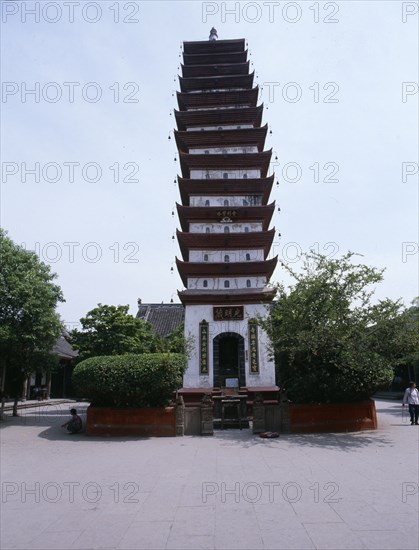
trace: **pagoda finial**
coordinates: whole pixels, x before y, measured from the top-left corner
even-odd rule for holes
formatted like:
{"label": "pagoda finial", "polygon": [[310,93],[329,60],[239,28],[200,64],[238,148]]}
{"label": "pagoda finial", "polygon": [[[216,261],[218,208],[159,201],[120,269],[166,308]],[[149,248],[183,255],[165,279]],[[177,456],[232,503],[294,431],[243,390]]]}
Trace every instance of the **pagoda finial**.
{"label": "pagoda finial", "polygon": [[214,41],[218,39],[218,36],[217,31],[213,26],[210,31],[209,41]]}

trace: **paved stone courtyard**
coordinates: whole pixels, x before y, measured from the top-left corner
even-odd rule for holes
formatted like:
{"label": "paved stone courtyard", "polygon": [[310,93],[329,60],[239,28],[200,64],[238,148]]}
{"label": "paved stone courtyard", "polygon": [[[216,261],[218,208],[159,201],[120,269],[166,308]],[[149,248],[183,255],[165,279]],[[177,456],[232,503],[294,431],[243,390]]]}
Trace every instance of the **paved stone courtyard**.
{"label": "paved stone courtyard", "polygon": [[[403,414],[400,402],[376,400],[379,428],[376,432],[314,435],[285,435],[273,440],[264,440],[252,435],[250,430],[216,432],[215,437],[151,438],[90,438],[84,435],[68,435],[60,426],[69,416],[70,404],[22,410],[20,418],[12,418],[9,413],[1,424],[1,472],[2,490],[1,549],[354,549],[419,549],[418,519],[419,507],[418,472],[419,426],[410,426],[407,411]],[[87,404],[77,404],[78,411],[84,411]]]}

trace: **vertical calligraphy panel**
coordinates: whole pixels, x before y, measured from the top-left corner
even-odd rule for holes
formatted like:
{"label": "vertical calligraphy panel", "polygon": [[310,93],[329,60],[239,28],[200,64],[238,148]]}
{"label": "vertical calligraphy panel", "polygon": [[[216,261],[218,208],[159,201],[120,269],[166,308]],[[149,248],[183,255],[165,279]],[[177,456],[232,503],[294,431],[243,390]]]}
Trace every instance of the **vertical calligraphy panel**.
{"label": "vertical calligraphy panel", "polygon": [[259,374],[259,369],[258,346],[258,327],[257,322],[253,320],[249,320],[248,326],[249,348],[249,356],[250,370],[250,374]]}
{"label": "vertical calligraphy panel", "polygon": [[207,375],[208,373],[208,322],[202,321],[199,326],[199,349],[200,371],[200,375]]}

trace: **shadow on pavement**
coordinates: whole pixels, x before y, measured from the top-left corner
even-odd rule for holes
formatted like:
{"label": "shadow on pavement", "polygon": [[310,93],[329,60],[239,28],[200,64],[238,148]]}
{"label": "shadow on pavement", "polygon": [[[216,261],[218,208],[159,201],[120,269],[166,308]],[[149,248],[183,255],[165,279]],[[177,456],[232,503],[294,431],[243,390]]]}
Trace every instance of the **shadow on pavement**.
{"label": "shadow on pavement", "polygon": [[[250,429],[239,430],[235,429],[215,430],[213,438],[219,440],[223,446],[238,445],[244,448],[249,448],[262,445],[272,448],[280,448],[282,442],[300,447],[312,447],[338,449],[349,452],[372,445],[380,447],[395,445],[392,440],[380,431],[380,417],[379,419],[379,430],[375,431],[340,433],[294,434],[282,434],[276,439],[262,439]],[[70,408],[75,407],[82,419],[85,428],[88,403],[66,403],[19,410],[19,417],[14,417],[7,413],[0,425],[1,430],[10,427],[46,427],[36,436],[44,439],[58,441],[111,441],[116,443],[125,441],[146,440],[151,438],[138,436],[114,437],[106,437],[88,436],[83,432],[79,434],[70,434],[60,426],[70,418]],[[400,403],[392,404],[376,401],[376,410],[382,420],[390,421],[390,426],[411,427],[409,415],[407,407],[402,408]],[[400,423],[394,423],[395,418],[400,419]],[[200,436],[185,436],[189,437],[202,437]],[[204,440],[209,438],[203,435]]]}
{"label": "shadow on pavement", "polygon": [[[89,403],[72,403],[70,404],[49,405],[28,409],[19,409],[19,416],[14,417],[10,414],[5,414],[4,419],[0,424],[0,429],[6,429],[9,427],[45,427],[46,429],[38,433],[36,437],[54,441],[83,442],[97,442],[104,441],[111,442],[138,441],[150,439],[148,437],[132,436],[121,437],[91,436],[87,436],[84,431],[86,423],[86,411]],[[83,429],[81,433],[75,434],[71,434],[65,429],[60,426],[70,419],[70,409],[74,407],[77,411],[83,422]]]}
{"label": "shadow on pavement", "polygon": [[280,448],[282,442],[300,447],[313,447],[335,449],[350,452],[373,445],[377,447],[386,447],[395,445],[392,439],[386,436],[382,435],[377,431],[369,431],[345,433],[327,433],[305,434],[280,434],[279,438],[275,439],[262,439],[256,434],[252,434],[251,430],[242,430],[242,434],[237,430],[225,430],[223,433],[215,432],[214,436],[225,440],[224,445],[240,445],[245,448],[252,447],[256,445],[262,445],[274,448]]}

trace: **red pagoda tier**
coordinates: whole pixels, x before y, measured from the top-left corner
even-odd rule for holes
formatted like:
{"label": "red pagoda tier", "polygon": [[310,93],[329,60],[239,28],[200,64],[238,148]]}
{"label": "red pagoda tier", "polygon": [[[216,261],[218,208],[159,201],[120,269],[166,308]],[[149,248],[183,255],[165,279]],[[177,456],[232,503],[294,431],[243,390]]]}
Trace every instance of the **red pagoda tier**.
{"label": "red pagoda tier", "polygon": [[220,142],[224,146],[233,146],[238,144],[250,146],[256,146],[258,152],[262,152],[266,138],[267,132],[267,124],[263,127],[259,128],[246,128],[222,131],[218,130],[209,130],[204,133],[200,132],[175,131],[175,136],[177,147],[182,153],[186,153],[191,148],[201,148],[209,146],[220,146]]}
{"label": "red pagoda tier", "polygon": [[192,198],[201,196],[204,194],[213,196],[248,195],[259,196],[262,204],[267,204],[274,180],[274,175],[266,178],[238,179],[211,179],[211,185],[209,188],[207,180],[194,180],[178,177],[178,181],[181,198],[184,205],[189,205]]}
{"label": "red pagoda tier", "polygon": [[216,76],[227,76],[231,77],[233,75],[249,75],[249,61],[242,63],[234,63],[226,64],[228,63],[213,65],[215,64],[210,64],[203,67],[202,64],[198,65],[182,65],[182,71],[183,77],[193,78],[191,77]]}
{"label": "red pagoda tier", "polygon": [[219,276],[239,277],[245,275],[263,275],[269,279],[271,276],[276,266],[277,258],[265,261],[233,262],[229,263],[223,262],[209,262],[207,265],[200,262],[183,262],[177,259],[176,261],[178,269],[185,286],[187,286],[187,277],[200,276]]}
{"label": "red pagoda tier", "polygon": [[243,127],[259,127],[261,124],[263,109],[262,105],[258,107],[248,107],[233,109],[214,109],[179,111],[175,111],[175,117],[179,130],[185,130],[189,131],[193,130],[204,131],[202,128],[209,125],[208,131],[213,126],[218,130],[224,129],[221,127],[226,125],[228,129],[234,128],[239,129]]}
{"label": "red pagoda tier", "polygon": [[256,87],[246,90],[235,91],[233,90],[215,91],[211,93],[206,92],[202,93],[197,92],[193,94],[177,92],[177,97],[179,108],[182,111],[189,109],[200,108],[204,106],[208,108],[218,108],[221,106],[256,106],[260,88]]}
{"label": "red pagoda tier", "polygon": [[[188,231],[189,223],[202,221],[211,222],[217,222],[226,223],[226,219],[232,222],[236,219],[251,221],[258,221],[262,223],[264,232],[267,230],[275,207],[275,202],[269,205],[259,206],[240,206],[232,208],[222,207],[207,207],[203,208],[200,206],[182,206],[177,204],[177,210],[183,231]],[[227,235],[222,234],[224,238]]]}

